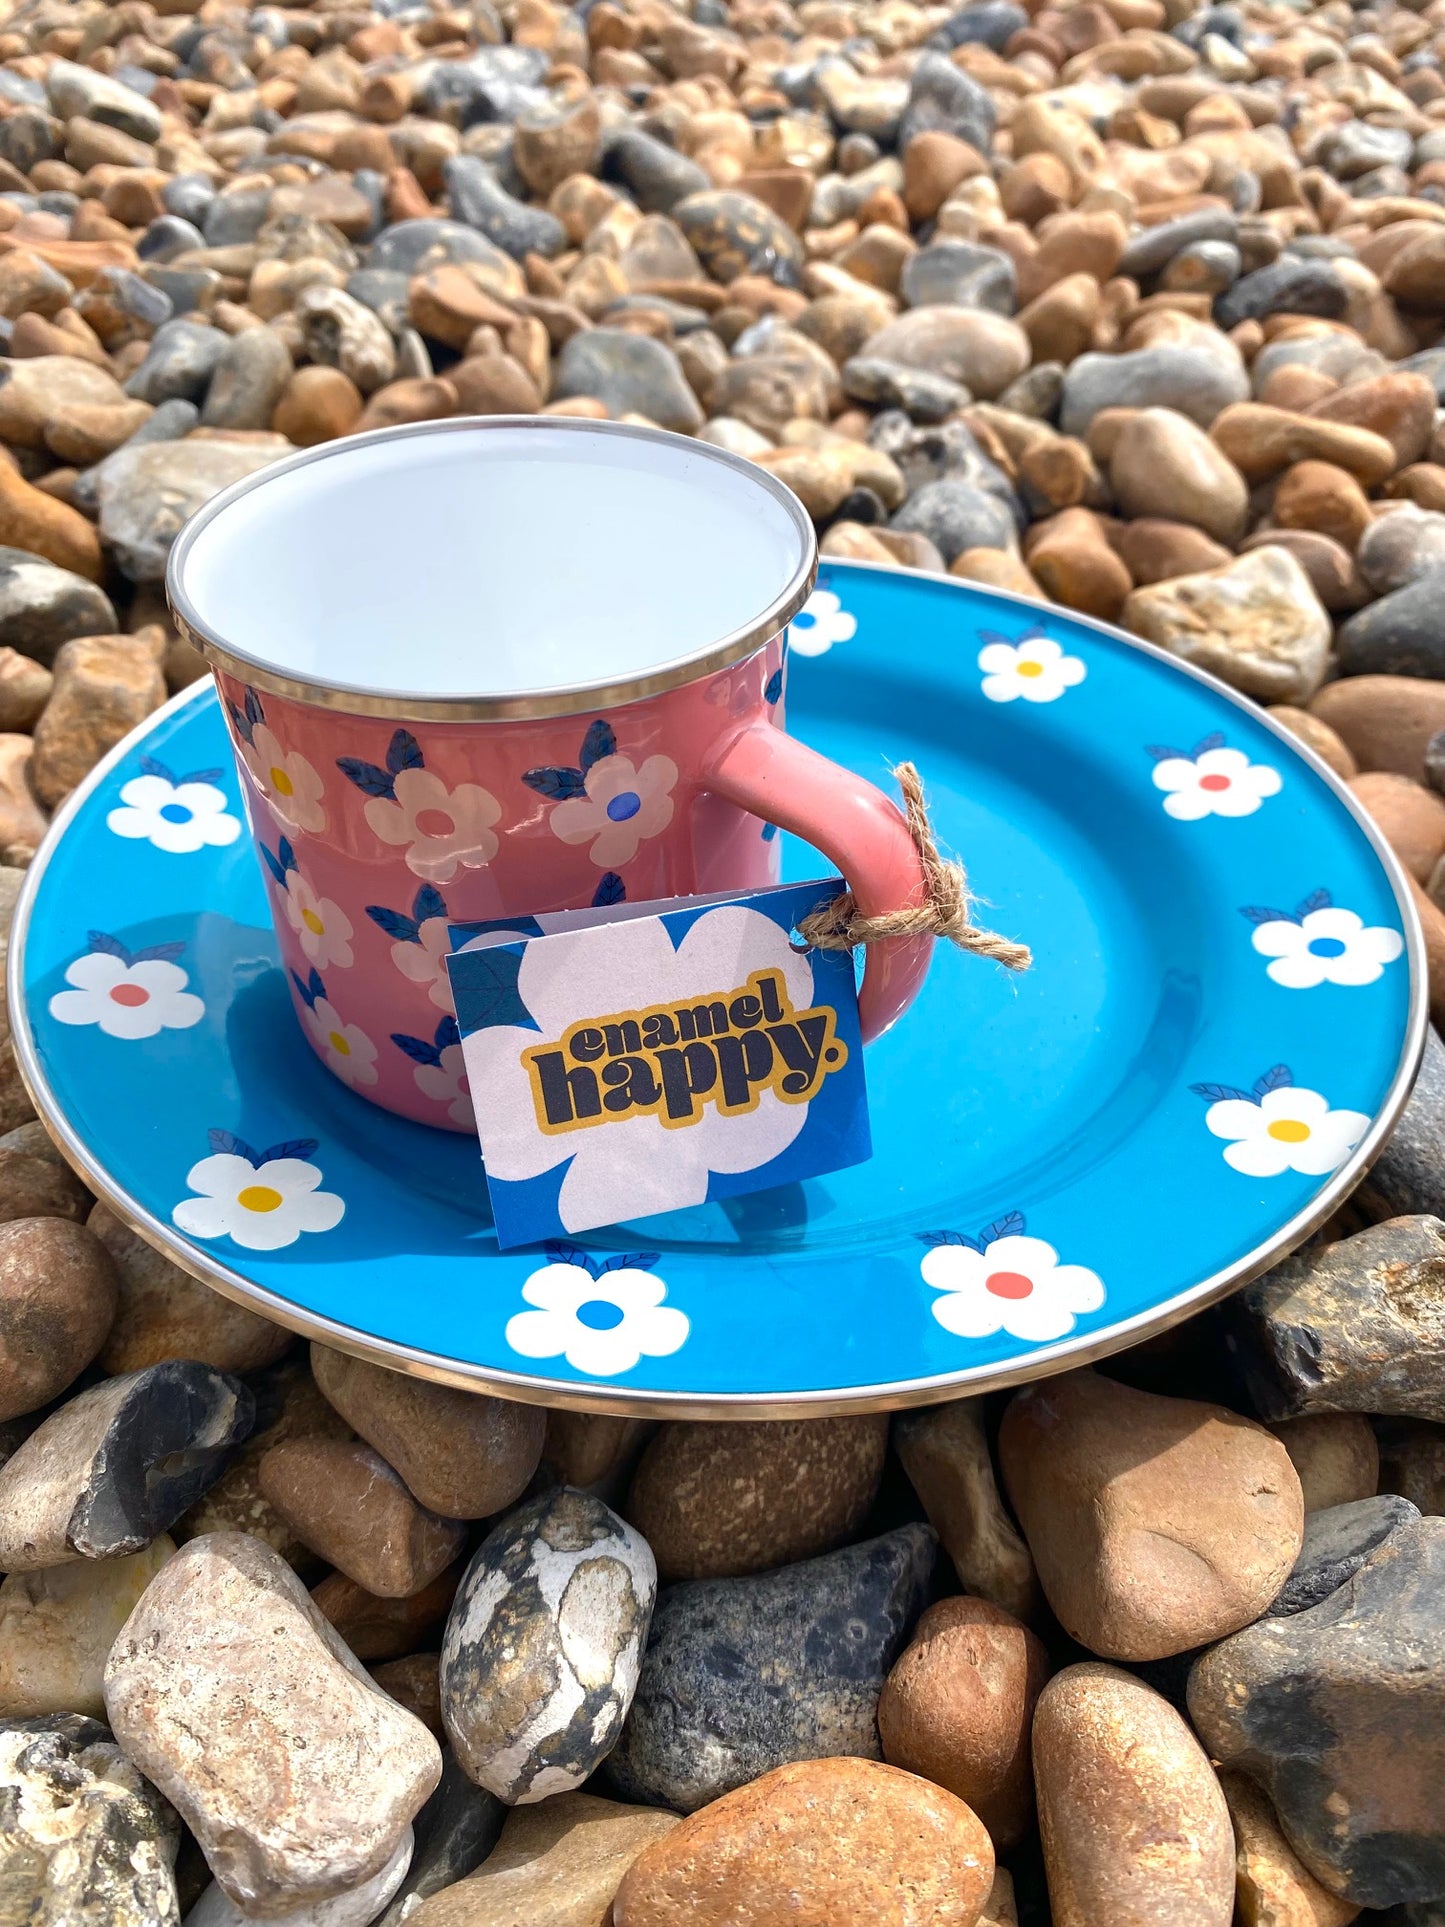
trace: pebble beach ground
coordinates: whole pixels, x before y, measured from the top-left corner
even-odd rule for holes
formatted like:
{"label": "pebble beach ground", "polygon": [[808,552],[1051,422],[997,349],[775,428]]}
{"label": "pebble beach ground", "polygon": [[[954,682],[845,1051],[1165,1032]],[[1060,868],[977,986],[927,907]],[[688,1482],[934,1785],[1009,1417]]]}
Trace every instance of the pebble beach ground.
{"label": "pebble beach ground", "polygon": [[[1087,1372],[908,1415],[758,1424],[650,1424],[529,1409],[405,1379],[301,1341],[189,1280],[97,1204],[59,1160],[0,1045],[0,1912],[4,1927],[234,1927],[248,1917],[327,1927],[1325,1927],[1445,1924],[1445,1050],[1434,1035],[1403,1125],[1359,1193],[1308,1247],[1218,1309]],[[1349,782],[1415,881],[1439,1021],[1445,990],[1445,0],[1422,6],[878,0],[489,0],[245,7],[218,0],[0,0],[0,898],[4,923],[50,814],[111,745],[203,668],[168,622],[160,582],[178,526],[216,490],[289,452],[374,426],[466,414],[551,412],[658,424],[747,455],[797,490],[831,555],[950,574],[1121,623],[1263,703]]]}

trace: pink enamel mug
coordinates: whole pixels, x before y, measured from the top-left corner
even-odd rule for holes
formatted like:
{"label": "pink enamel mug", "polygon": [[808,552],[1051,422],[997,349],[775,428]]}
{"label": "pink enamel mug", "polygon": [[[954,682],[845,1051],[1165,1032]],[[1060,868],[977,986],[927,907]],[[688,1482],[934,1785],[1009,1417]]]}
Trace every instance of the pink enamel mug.
{"label": "pink enamel mug", "polygon": [[[744,458],[661,430],[559,417],[470,417],[379,430],[302,452],[219,494],[188,523],[171,551],[167,591],[180,628],[214,666],[297,1016],[321,1061],[359,1093],[393,1112],[443,1128],[471,1128],[446,971],[447,923],[761,887],[777,881],[779,827],[807,839],[844,875],[865,915],[921,902],[922,870],[900,810],[875,788],[785,734],[786,629],[809,596],[817,564],[813,525],[792,492]],[[870,945],[860,996],[864,1040],[885,1031],[919,990],[932,940],[911,938]]]}

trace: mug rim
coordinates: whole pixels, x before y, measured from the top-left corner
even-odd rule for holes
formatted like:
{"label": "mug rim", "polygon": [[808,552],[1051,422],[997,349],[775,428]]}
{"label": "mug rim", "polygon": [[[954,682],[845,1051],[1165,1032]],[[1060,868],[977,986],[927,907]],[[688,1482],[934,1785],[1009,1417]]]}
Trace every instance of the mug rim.
{"label": "mug rim", "polygon": [[[190,517],[171,546],[165,576],[167,600],[181,635],[204,656],[209,665],[269,693],[323,709],[391,720],[524,720],[575,715],[597,707],[614,707],[662,694],[743,661],[776,637],[801,610],[812,591],[818,567],[818,543],[812,520],[796,494],[768,470],[734,452],[654,426],[577,417],[515,414],[455,417],[382,427],[301,450],[235,482],[211,498]],[[414,437],[522,428],[541,433],[599,435],[669,446],[680,444],[763,488],[791,519],[799,535],[800,558],[789,580],[761,614],[704,647],[631,676],[492,696],[423,694],[285,673],[241,650],[201,619],[184,584],[186,565],[198,537],[237,500],[285,474],[357,448]]]}

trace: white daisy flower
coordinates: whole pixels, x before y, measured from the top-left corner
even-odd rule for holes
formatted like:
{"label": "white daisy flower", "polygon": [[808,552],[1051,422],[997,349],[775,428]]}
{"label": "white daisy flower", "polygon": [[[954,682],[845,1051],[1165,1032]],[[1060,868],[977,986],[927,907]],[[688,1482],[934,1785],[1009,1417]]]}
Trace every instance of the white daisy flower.
{"label": "white daisy flower", "polygon": [[605,719],[595,719],[585,734],[577,767],[543,766],[525,772],[522,780],[537,793],[558,800],[550,816],[550,828],[566,844],[590,843],[589,859],[601,869],[612,871],[632,860],[641,842],[662,832],[672,820],[674,805],[671,793],[679,775],[676,764],[664,755],[652,755],[638,768],[632,760],[618,753],[615,734]]}
{"label": "white daisy flower", "polygon": [[127,840],[143,840],[167,854],[191,854],[205,847],[225,847],[236,841],[243,827],[239,818],[228,811],[226,794],[210,780],[221,772],[208,771],[177,778],[152,759],[142,758],[143,774],[128,781],[120,790],[121,804],[106,815],[107,829]]}
{"label": "white daisy flower", "polygon": [[1379,980],[1387,964],[1400,958],[1405,944],[1400,931],[1384,926],[1366,926],[1357,913],[1330,905],[1327,892],[1316,892],[1312,909],[1303,904],[1295,915],[1258,909],[1244,911],[1256,923],[1251,942],[1258,954],[1270,958],[1266,973],[1272,981],[1286,988],[1309,989],[1326,983],[1348,987],[1364,986]]}
{"label": "white daisy flower", "polygon": [[425,1097],[445,1107],[449,1120],[461,1128],[474,1128],[475,1119],[456,1019],[450,1015],[443,1018],[431,1040],[395,1034],[391,1041],[414,1062],[414,1082]]}
{"label": "white daisy flower", "polygon": [[1292,1085],[1287,1067],[1280,1066],[1259,1081],[1253,1094],[1212,1085],[1194,1085],[1195,1092],[1212,1099],[1204,1119],[1211,1134],[1228,1141],[1222,1156],[1233,1169],[1250,1177],[1274,1177],[1288,1170],[1318,1177],[1340,1168],[1365,1135],[1371,1121],[1368,1115],[1347,1109],[1333,1110],[1322,1094]]}
{"label": "white daisy flower", "polygon": [[416,942],[396,942],[391,949],[392,961],[401,974],[413,982],[426,987],[429,999],[440,1010],[451,1012],[453,1003],[445,959],[450,953],[447,921],[440,919],[428,919],[419,924]]}
{"label": "white daisy flower", "polygon": [[212,1143],[230,1144],[234,1149],[218,1151],[196,1163],[187,1174],[187,1186],[199,1195],[184,1199],[173,1208],[172,1221],[187,1235],[209,1239],[228,1236],[238,1245],[254,1251],[273,1251],[294,1243],[305,1232],[319,1233],[335,1228],[344,1214],[344,1202],[338,1195],[319,1190],[323,1172],[307,1160],[316,1147],[314,1139],[279,1145],[257,1155],[227,1133],[212,1132]]}
{"label": "white daisy flower", "polygon": [[1234,819],[1255,813],[1264,799],[1278,793],[1283,785],[1279,771],[1266,764],[1251,764],[1246,754],[1208,738],[1211,746],[1202,748],[1193,755],[1157,750],[1152,782],[1165,794],[1164,811],[1180,821],[1196,821],[1213,814]]}
{"label": "white daisy flower", "polygon": [[326,813],[322,800],[324,785],[322,777],[300,752],[287,752],[268,725],[257,722],[248,741],[242,738],[239,751],[255,782],[277,819],[293,831],[321,832],[326,826]]}
{"label": "white daisy flower", "polygon": [[433,884],[451,880],[459,868],[484,868],[496,854],[500,843],[493,827],[503,813],[494,795],[477,784],[463,783],[451,789],[434,772],[426,770],[420,745],[409,731],[397,728],[391,740],[384,767],[356,757],[338,758],[338,766],[346,778],[369,797],[364,809],[367,824],[382,843],[406,849],[405,861],[414,874]]}
{"label": "white daisy flower", "polygon": [[554,1262],[533,1273],[522,1286],[522,1296],[534,1309],[512,1315],[506,1327],[507,1344],[525,1358],[542,1359],[563,1355],[573,1369],[594,1377],[612,1377],[634,1368],[642,1356],[661,1357],[675,1353],[689,1337],[689,1320],[680,1310],[663,1304],[667,1287],[645,1267],[656,1261],[649,1255],[620,1259],[614,1269],[602,1269],[578,1254],[578,1262]]}
{"label": "white daisy flower", "polygon": [[990,701],[1003,703],[1021,699],[1033,703],[1052,702],[1085,679],[1087,671],[1083,659],[1067,655],[1057,641],[1044,635],[1027,635],[1014,644],[996,636],[978,653],[977,664],[985,673],[981,692]]}
{"label": "white daisy flower", "polygon": [[946,1234],[926,1252],[920,1266],[924,1281],[941,1295],[931,1305],[934,1316],[945,1329],[961,1337],[984,1338],[1003,1331],[1018,1339],[1038,1343],[1059,1339],[1073,1329],[1077,1316],[1098,1310],[1105,1300],[1105,1287],[1095,1272],[1078,1264],[1060,1264],[1055,1248],[1039,1238],[1024,1235],[1022,1216],[1014,1213],[976,1240]]}
{"label": "white daisy flower", "polygon": [[851,639],[857,631],[857,619],[842,608],[837,594],[830,590],[815,589],[788,628],[788,646],[797,654],[810,657],[825,655],[834,644]]}
{"label": "white daisy flower", "polygon": [[72,988],[56,993],[49,1001],[50,1016],[69,1026],[96,1026],[105,1034],[124,1041],[154,1037],[161,1029],[186,1030],[199,1022],[205,1011],[203,999],[188,990],[188,974],[172,959],[184,947],[178,943],[130,953],[113,938],[93,932],[91,950],[67,966],[64,979]]}
{"label": "white daisy flower", "polygon": [[345,1024],[324,994],[304,995],[304,1019],[318,1053],[326,1064],[347,1084],[357,1087],[374,1085],[379,1078],[375,1065],[378,1049],[358,1026]]}
{"label": "white daisy flower", "polygon": [[354,960],[351,944],[354,926],[335,902],[319,895],[297,868],[287,872],[283,909],[288,922],[297,935],[303,953],[318,969],[350,967]]}

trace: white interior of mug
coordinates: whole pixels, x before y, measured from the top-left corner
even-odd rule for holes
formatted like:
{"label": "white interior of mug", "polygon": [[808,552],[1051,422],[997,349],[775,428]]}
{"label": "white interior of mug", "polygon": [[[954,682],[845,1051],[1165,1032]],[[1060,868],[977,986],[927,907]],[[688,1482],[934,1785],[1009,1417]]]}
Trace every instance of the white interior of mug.
{"label": "white interior of mug", "polygon": [[579,422],[470,419],[340,442],[269,472],[220,502],[178,546],[171,586],[189,620],[230,650],[280,674],[325,685],[438,698],[506,696],[628,681],[707,652],[784,601],[812,564],[811,532],[799,506],[758,469],[687,438]]}

